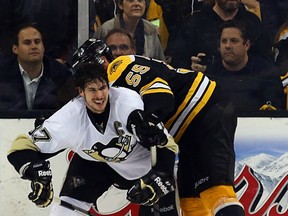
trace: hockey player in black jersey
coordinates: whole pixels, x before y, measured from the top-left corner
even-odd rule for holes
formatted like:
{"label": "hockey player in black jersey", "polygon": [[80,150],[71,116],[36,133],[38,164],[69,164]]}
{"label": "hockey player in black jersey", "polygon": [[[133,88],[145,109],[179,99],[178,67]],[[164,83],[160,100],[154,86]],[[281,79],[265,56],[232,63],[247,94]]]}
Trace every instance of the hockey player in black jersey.
{"label": "hockey player in black jersey", "polygon": [[148,114],[156,114],[164,122],[166,127],[179,145],[179,161],[177,175],[181,211],[184,216],[204,216],[208,215],[223,216],[244,216],[244,208],[237,198],[234,188],[234,171],[235,165],[234,136],[237,123],[233,105],[225,98],[223,98],[217,84],[209,79],[201,72],[197,73],[186,69],[175,69],[161,61],[135,55],[121,56],[113,60],[108,46],[102,40],[88,39],[74,55],[74,68],[81,62],[86,61],[101,65],[107,70],[110,86],[123,86],[136,91],[142,96],[144,103],[144,111]]}

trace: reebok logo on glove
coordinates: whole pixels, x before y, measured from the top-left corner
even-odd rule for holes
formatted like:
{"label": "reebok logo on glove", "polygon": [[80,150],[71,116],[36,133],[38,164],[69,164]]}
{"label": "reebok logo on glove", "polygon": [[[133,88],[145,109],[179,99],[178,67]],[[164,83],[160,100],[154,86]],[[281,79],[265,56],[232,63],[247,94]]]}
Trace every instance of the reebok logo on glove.
{"label": "reebok logo on glove", "polygon": [[162,183],[164,182],[162,182],[160,177],[156,177],[154,180],[157,185],[158,185],[161,190],[165,195],[169,193],[169,191],[167,187]]}
{"label": "reebok logo on glove", "polygon": [[52,176],[52,171],[50,170],[45,171],[41,170],[38,171],[38,176],[41,177]]}

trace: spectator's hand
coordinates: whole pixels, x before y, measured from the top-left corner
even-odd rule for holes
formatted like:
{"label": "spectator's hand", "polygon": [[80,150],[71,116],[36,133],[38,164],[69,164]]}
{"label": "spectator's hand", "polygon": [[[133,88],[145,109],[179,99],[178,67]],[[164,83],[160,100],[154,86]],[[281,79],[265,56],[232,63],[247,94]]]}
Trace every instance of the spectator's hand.
{"label": "spectator's hand", "polygon": [[201,58],[202,56],[206,56],[206,54],[204,53],[198,53],[197,56],[192,56],[191,59],[192,63],[191,64],[191,68],[192,70],[197,72],[202,71],[200,72],[205,72],[206,68],[206,66],[201,64]]}

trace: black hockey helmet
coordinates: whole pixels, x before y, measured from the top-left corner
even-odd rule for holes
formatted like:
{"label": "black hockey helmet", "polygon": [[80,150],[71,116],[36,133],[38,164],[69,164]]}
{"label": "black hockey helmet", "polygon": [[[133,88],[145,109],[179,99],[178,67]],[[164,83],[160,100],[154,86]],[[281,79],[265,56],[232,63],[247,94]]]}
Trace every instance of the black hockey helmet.
{"label": "black hockey helmet", "polygon": [[96,63],[100,65],[102,65],[104,61],[101,58],[101,56],[105,56],[110,63],[114,58],[110,49],[108,45],[103,41],[98,39],[93,38],[89,38],[91,39],[86,40],[75,52],[73,55],[72,62],[72,66],[73,68],[77,67],[78,64],[84,62]]}

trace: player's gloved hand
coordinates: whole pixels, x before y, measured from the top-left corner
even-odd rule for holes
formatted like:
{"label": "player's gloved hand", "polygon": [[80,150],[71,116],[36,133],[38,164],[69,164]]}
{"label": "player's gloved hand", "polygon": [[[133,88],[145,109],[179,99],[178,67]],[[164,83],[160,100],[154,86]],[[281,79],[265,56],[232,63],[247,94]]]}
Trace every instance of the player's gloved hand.
{"label": "player's gloved hand", "polygon": [[32,162],[30,163],[24,168],[22,178],[26,179],[31,180],[31,187],[32,191],[33,192],[29,193],[28,198],[39,207],[44,208],[42,207],[46,207],[51,204],[54,195],[52,181],[52,173],[50,169],[50,162],[48,161],[39,161],[37,162]]}
{"label": "player's gloved hand", "polygon": [[150,172],[138,180],[135,184],[135,185],[130,188],[127,193],[127,198],[130,202],[139,204],[141,205],[150,206],[156,203],[159,199],[160,198],[164,196],[170,192],[175,190],[175,184],[173,176],[167,174],[163,172],[156,171],[152,169]]}
{"label": "player's gloved hand", "polygon": [[151,146],[160,145],[164,146],[168,141],[166,134],[164,132],[164,127],[162,123],[161,123],[156,115],[152,114],[148,114],[141,110],[133,110],[135,111],[131,112],[128,118],[127,123],[127,129],[136,136],[138,137],[140,144],[149,149],[150,149]]}

